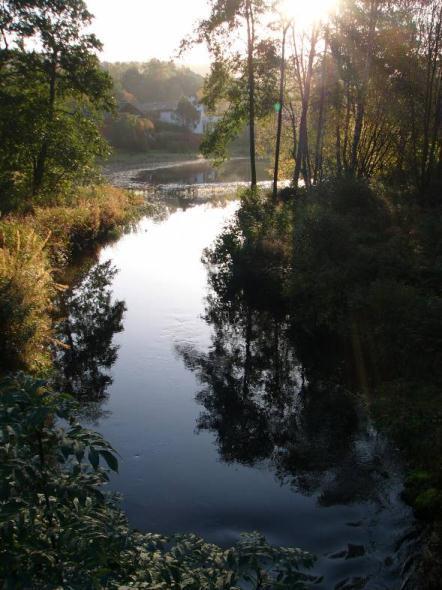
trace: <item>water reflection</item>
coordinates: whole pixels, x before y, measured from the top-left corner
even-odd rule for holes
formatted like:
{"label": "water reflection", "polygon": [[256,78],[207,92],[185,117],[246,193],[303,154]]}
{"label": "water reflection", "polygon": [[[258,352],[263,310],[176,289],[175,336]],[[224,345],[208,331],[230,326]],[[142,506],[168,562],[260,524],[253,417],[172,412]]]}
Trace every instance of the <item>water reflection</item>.
{"label": "water reflection", "polygon": [[197,204],[203,204],[208,208],[220,209],[225,208],[230,204],[237,199],[236,192],[230,193],[211,194],[204,197],[201,195],[193,195],[192,191],[180,190],[175,191],[171,190],[166,193],[161,191],[158,193],[147,190],[135,190],[136,194],[143,195],[149,208],[149,218],[156,223],[160,223],[165,221],[172,215],[178,211],[186,211],[192,208]]}
{"label": "water reflection", "polygon": [[76,288],[65,295],[62,306],[65,311],[65,316],[58,325],[59,338],[64,345],[56,360],[61,388],[83,402],[88,418],[95,421],[101,416],[101,403],[106,397],[108,388],[113,383],[109,371],[117,359],[118,347],[112,343],[114,335],[124,329],[122,321],[126,309],[124,301],[112,301],[111,284],[117,272],[109,261],[94,266]]}
{"label": "water reflection", "polygon": [[[180,185],[193,185],[219,183],[246,182],[249,175],[250,164],[247,158],[237,158],[228,161],[222,164],[218,167],[214,167],[210,161],[202,159],[180,164],[168,165],[139,171],[134,174],[134,181],[155,185],[173,184]],[[258,181],[264,181],[269,179],[269,166],[267,162],[259,161],[257,167]]]}
{"label": "water reflection", "polygon": [[226,462],[254,466],[267,461],[280,481],[305,494],[316,494],[321,505],[327,506],[376,499],[381,502],[384,489],[388,484],[389,451],[385,440],[372,429],[359,400],[339,385],[325,383],[311,372],[307,376],[299,363],[289,337],[290,326],[286,318],[279,318],[268,312],[256,310],[246,303],[237,301],[235,307],[229,302],[213,296],[209,300],[205,318],[213,328],[212,343],[207,353],[185,344],[177,347],[188,369],[195,373],[201,386],[196,398],[204,409],[197,420],[197,430],[215,432],[220,458]]}
{"label": "water reflection", "polygon": [[[234,158],[216,167],[208,160],[200,159],[185,161],[154,163],[147,161],[145,165],[141,167],[139,162],[136,168],[129,163],[121,168],[113,169],[107,169],[105,173],[110,183],[117,186],[143,191],[146,195],[160,199],[167,199],[171,197],[177,197],[190,202],[207,202],[217,195],[234,195],[239,188],[250,186],[250,165],[247,158]],[[257,160],[257,178],[260,186],[270,187],[271,169],[271,163],[264,160]]]}
{"label": "water reflection", "polygon": [[[386,438],[374,429],[366,413],[362,399],[347,391],[340,382],[324,380],[324,368],[311,363],[306,367],[299,362],[291,335],[293,328],[283,313],[258,308],[251,302],[257,299],[247,295],[247,289],[233,289],[233,280],[228,272],[209,273],[212,291],[207,300],[205,319],[212,329],[212,341],[208,349],[202,350],[188,344],[176,346],[187,368],[194,373],[200,386],[195,398],[203,409],[197,419],[197,432],[213,432],[220,459],[226,463],[271,470],[280,484],[291,488],[294,493],[312,497],[321,508],[373,505],[375,512],[380,514],[398,504],[400,469],[398,458]],[[370,543],[364,542],[361,533],[367,526],[367,521],[356,518],[347,522],[349,541],[353,536],[358,542],[347,542],[338,550],[325,553],[320,560],[320,572],[334,572],[336,588],[392,588],[391,581],[399,579],[397,555],[378,564],[378,573],[360,577],[357,572],[368,571],[373,556],[378,550],[377,544],[385,543],[387,534],[378,523]],[[301,357],[309,356],[306,350]]]}

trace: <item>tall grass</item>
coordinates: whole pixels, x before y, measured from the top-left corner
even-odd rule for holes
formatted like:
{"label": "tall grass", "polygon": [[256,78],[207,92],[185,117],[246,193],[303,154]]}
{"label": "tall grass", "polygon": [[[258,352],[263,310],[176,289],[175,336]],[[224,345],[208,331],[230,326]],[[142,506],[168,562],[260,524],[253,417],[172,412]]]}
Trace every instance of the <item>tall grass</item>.
{"label": "tall grass", "polygon": [[58,286],[56,281],[58,273],[79,253],[89,249],[95,244],[119,233],[140,215],[142,200],[133,194],[109,186],[100,186],[95,188],[84,189],[70,205],[35,208],[32,214],[22,215],[10,215],[0,220],[0,334],[0,371],[22,369],[35,373],[42,373],[50,367],[49,347],[52,328],[51,313],[54,299]]}
{"label": "tall grass", "polygon": [[46,235],[49,231],[51,235],[48,245],[48,249],[51,259],[56,265],[65,264],[75,255],[90,249],[93,244],[117,235],[138,218],[143,202],[142,198],[132,193],[109,186],[99,186],[83,190],[72,204],[40,208],[35,209],[32,218],[27,221],[34,224],[39,235]]}
{"label": "tall grass", "polygon": [[55,286],[46,250],[47,239],[43,239],[27,224],[22,224],[15,219],[0,223],[0,334],[0,370],[10,370],[25,367],[34,372],[41,372],[49,367],[50,361],[48,350],[51,328],[50,312],[55,291]]}

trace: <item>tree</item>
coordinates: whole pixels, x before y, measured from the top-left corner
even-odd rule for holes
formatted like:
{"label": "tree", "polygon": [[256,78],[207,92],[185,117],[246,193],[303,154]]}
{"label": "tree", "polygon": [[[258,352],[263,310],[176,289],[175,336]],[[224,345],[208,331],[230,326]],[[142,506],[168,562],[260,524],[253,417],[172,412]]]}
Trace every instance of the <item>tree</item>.
{"label": "tree", "polygon": [[277,128],[275,152],[274,174],[273,183],[273,199],[275,200],[277,196],[277,192],[279,168],[280,148],[281,144],[282,122],[284,103],[285,68],[286,64],[285,59],[286,39],[288,30],[292,22],[285,22],[282,19],[281,59],[280,74],[280,80],[279,101],[277,104]]}
{"label": "tree", "polygon": [[181,96],[189,96],[196,95],[203,85],[203,77],[187,68],[178,66],[173,62],[153,59],[143,63],[133,62],[103,63],[103,67],[112,77],[116,88],[120,94],[124,90],[133,95],[139,103],[171,102],[178,102]]}
{"label": "tree", "polygon": [[293,179],[294,187],[298,186],[300,175],[302,171],[304,181],[306,186],[310,186],[311,180],[311,173],[309,161],[308,134],[308,116],[309,112],[314,60],[316,53],[316,46],[318,41],[319,31],[318,27],[314,25],[311,30],[310,43],[307,60],[306,67],[301,63],[303,56],[297,52],[295,39],[294,38],[295,56],[295,62],[297,73],[297,78],[300,84],[301,106],[298,140]]}
{"label": "tree", "polygon": [[[84,32],[92,18],[83,0],[31,0],[27,1],[4,0],[0,17],[0,30],[2,35],[0,51],[0,99],[1,103],[0,130],[10,139],[0,148],[1,186],[4,200],[6,191],[18,192],[21,197],[31,195],[35,198],[56,193],[72,183],[86,180],[91,174],[95,157],[105,155],[106,147],[99,132],[98,125],[100,113],[113,107],[110,77],[100,67],[96,52],[102,46],[95,36]],[[17,103],[21,106],[19,117],[14,114]],[[7,162],[12,154],[11,165]]]}
{"label": "tree", "polygon": [[411,72],[407,97],[407,104],[411,117],[406,120],[411,128],[410,147],[414,173],[417,184],[423,194],[429,188],[436,173],[441,177],[442,172],[442,4],[439,0],[433,0],[428,3],[418,4],[415,14],[415,19],[417,31],[411,51]]}
{"label": "tree", "polygon": [[[212,148],[215,155],[225,157],[227,143],[234,138],[247,122],[249,129],[249,145],[251,180],[252,189],[257,183],[255,126],[259,108],[257,104],[260,91],[257,85],[259,53],[262,57],[264,47],[269,50],[269,45],[259,39],[258,30],[259,17],[269,8],[264,0],[210,0],[210,17],[199,22],[196,31],[196,35],[192,42],[205,42],[214,59],[211,74],[205,88],[205,102],[213,108],[221,100],[227,100],[228,106],[223,117],[208,140],[202,145],[208,154]],[[237,31],[244,42],[244,52],[232,46],[232,31]],[[182,51],[190,45],[185,40],[182,44]]]}

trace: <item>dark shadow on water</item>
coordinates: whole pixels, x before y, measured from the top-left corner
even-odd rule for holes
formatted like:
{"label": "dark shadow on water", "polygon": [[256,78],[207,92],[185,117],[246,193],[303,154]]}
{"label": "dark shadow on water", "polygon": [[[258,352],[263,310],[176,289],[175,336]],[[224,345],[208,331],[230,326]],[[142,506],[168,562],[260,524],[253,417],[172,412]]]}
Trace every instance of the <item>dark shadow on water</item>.
{"label": "dark shadow on water", "polygon": [[103,416],[102,402],[107,398],[107,391],[112,382],[110,370],[117,359],[118,346],[113,343],[114,335],[124,329],[122,321],[126,309],[124,301],[112,301],[111,283],[117,271],[109,261],[95,265],[80,282],[77,286],[64,295],[61,306],[64,314],[58,325],[58,338],[64,345],[56,359],[56,366],[58,373],[59,387],[82,402],[82,417],[94,422]]}
{"label": "dark shadow on water", "polygon": [[[375,429],[367,413],[363,398],[350,392],[331,370],[328,361],[323,366],[314,351],[295,349],[292,326],[282,310],[257,304],[259,297],[242,288],[235,289],[229,269],[213,273],[209,267],[210,294],[207,299],[204,319],[212,327],[212,342],[207,350],[199,350],[189,344],[176,347],[187,368],[195,374],[200,385],[195,398],[202,408],[196,422],[196,431],[213,433],[221,461],[234,465],[238,464],[272,471],[280,484],[291,488],[294,493],[314,498],[319,511],[334,507],[357,506],[361,520],[345,523],[349,536],[341,536],[342,550],[322,555],[318,570],[327,575],[328,582],[321,589],[338,588],[397,588],[395,582],[400,580],[401,562],[408,549],[399,542],[394,549],[393,536],[400,537],[410,524],[404,514],[399,496],[402,480],[402,467],[397,453],[386,437]],[[352,533],[365,527],[371,529],[371,544],[354,544]],[[396,531],[390,530],[392,514],[399,515]],[[377,515],[364,522],[369,513]],[[301,363],[300,359],[309,359],[310,363]]]}
{"label": "dark shadow on water", "polygon": [[209,431],[215,434],[220,458],[226,462],[254,466],[267,462],[281,483],[292,486],[296,491],[309,495],[316,494],[320,504],[327,506],[364,501],[383,502],[382,497],[389,485],[388,471],[393,460],[387,443],[382,436],[372,430],[361,401],[338,384],[328,383],[311,373],[307,374],[297,359],[296,352],[289,339],[290,324],[283,318],[276,318],[270,313],[252,309],[248,304],[240,304],[235,311],[227,302],[224,308],[218,299],[211,297],[208,302],[206,318],[213,328],[213,340],[208,352],[198,350],[188,345],[176,347],[188,369],[195,373],[201,386],[196,398],[203,409],[197,420],[197,431]]}

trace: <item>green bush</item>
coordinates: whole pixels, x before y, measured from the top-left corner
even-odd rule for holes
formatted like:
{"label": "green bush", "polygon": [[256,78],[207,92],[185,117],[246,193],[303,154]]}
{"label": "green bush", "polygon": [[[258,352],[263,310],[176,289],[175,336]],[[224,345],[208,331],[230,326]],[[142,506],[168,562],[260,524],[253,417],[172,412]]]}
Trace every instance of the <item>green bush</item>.
{"label": "green bush", "polygon": [[258,534],[244,535],[233,548],[224,550],[193,535],[180,535],[172,537],[136,532],[130,529],[116,499],[105,493],[103,486],[107,483],[109,470],[118,471],[118,463],[114,449],[98,434],[80,426],[75,419],[77,407],[69,396],[55,393],[43,382],[21,373],[0,383],[0,582],[4,588],[56,589],[143,588],[154,590],[236,590],[243,587],[293,590],[305,588],[316,580],[302,571],[314,565],[312,556],[300,550],[272,547]]}
{"label": "green bush", "polygon": [[125,113],[119,113],[117,117],[109,119],[104,126],[104,135],[111,145],[119,149],[137,152],[144,152],[152,147],[155,126],[152,121],[148,118]]}
{"label": "green bush", "polygon": [[197,152],[199,149],[201,141],[201,137],[179,127],[176,130],[168,128],[162,131],[160,130],[155,134],[153,143],[152,144],[152,149],[176,153],[190,153]]}

